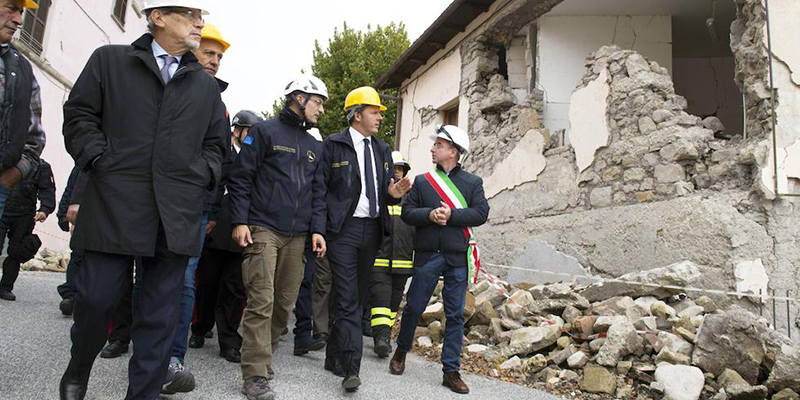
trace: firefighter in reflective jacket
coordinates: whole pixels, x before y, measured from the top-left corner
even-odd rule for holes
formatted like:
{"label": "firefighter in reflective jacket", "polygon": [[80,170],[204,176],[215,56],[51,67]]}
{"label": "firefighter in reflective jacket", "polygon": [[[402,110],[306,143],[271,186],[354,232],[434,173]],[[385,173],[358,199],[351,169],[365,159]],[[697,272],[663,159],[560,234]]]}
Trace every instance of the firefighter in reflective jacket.
{"label": "firefighter in reflective jacket", "polygon": [[[391,352],[391,329],[395,321],[407,280],[413,274],[413,244],[415,229],[401,220],[401,205],[389,205],[391,234],[383,238],[380,249],[376,257],[370,282],[371,310],[371,324],[373,335],[375,353],[381,358],[387,357]],[[406,176],[410,167],[399,151],[393,151],[392,155],[396,180],[400,180]]]}

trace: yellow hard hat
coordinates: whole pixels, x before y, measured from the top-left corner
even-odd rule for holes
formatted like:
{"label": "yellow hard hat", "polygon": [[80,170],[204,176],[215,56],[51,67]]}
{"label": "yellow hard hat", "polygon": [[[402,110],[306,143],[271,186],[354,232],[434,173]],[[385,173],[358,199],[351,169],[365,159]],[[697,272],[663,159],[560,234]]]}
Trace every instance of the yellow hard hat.
{"label": "yellow hard hat", "polygon": [[223,39],[220,30],[216,26],[210,23],[206,22],[202,30],[201,34],[203,39],[207,39],[216,41],[221,44],[222,44],[224,53],[231,45]]}
{"label": "yellow hard hat", "polygon": [[38,9],[39,7],[37,3],[33,0],[25,0],[21,2],[24,3],[24,7],[26,8],[33,9]]}
{"label": "yellow hard hat", "polygon": [[354,106],[362,105],[375,106],[379,107],[381,111],[386,111],[387,109],[381,102],[378,92],[373,87],[365,86],[353,90],[348,94],[345,100],[344,110],[346,111],[350,108]]}

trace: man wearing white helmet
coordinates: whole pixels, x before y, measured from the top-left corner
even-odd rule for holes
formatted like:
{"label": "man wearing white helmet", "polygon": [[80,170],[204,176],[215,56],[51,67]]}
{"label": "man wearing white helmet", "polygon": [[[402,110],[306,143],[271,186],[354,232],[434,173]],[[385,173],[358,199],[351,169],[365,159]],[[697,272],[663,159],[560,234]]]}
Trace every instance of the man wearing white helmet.
{"label": "man wearing white helmet", "polygon": [[129,288],[135,259],[140,281],[139,306],[133,310],[132,340],[135,348],[129,367],[129,382],[126,399],[152,400],[158,397],[165,379],[179,316],[184,274],[189,258],[201,254],[200,236],[204,194],[219,183],[228,125],[217,82],[205,70],[191,51],[199,47],[206,12],[200,0],[152,0],[143,2],[149,31],[129,46],[112,45],[98,48],[88,61],[64,106],[64,136],[66,148],[78,166],[88,174],[88,182],[81,196],[81,211],[77,216],[71,247],[83,250],[84,258],[77,277],[71,359],[60,383],[60,398],[72,400],[85,398],[92,365],[105,341],[109,316]]}
{"label": "man wearing white helmet", "polygon": [[328,98],[327,88],[321,80],[312,76],[301,76],[289,82],[285,88],[286,104],[277,118],[255,124],[249,131],[233,167],[228,183],[230,197],[232,234],[233,240],[243,247],[242,277],[246,291],[247,303],[242,323],[243,341],[241,351],[241,364],[243,380],[242,392],[251,400],[265,400],[275,398],[269,382],[275,375],[272,365],[272,353],[287,325],[289,316],[295,304],[304,274],[303,254],[306,237],[311,234],[312,250],[320,257],[325,254],[326,244],[322,235],[325,231],[325,196],[322,162],[322,144],[306,131],[316,125],[324,110],[323,104]]}
{"label": "man wearing white helmet", "polygon": [[412,283],[406,295],[407,302],[402,316],[400,332],[397,341],[397,349],[390,362],[390,374],[401,375],[405,370],[405,355],[411,348],[417,323],[441,277],[445,277],[442,294],[447,322],[442,350],[443,378],[442,384],[457,393],[466,394],[470,388],[461,380],[459,372],[464,325],[464,309],[468,282],[475,282],[480,266],[479,253],[472,229],[485,223],[488,217],[489,206],[484,194],[482,178],[460,169],[459,159],[469,151],[469,138],[466,132],[453,125],[440,126],[437,130],[431,150],[435,171],[417,176],[402,208],[402,220],[416,227],[414,243],[414,269]]}

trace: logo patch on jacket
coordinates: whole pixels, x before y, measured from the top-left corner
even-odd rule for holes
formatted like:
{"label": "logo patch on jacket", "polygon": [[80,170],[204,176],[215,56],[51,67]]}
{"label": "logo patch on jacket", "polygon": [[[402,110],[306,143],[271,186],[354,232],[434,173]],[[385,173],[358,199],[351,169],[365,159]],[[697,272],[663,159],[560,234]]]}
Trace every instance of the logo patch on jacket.
{"label": "logo patch on jacket", "polygon": [[298,151],[294,148],[288,147],[286,146],[276,145],[272,147],[274,151],[281,151],[294,154]]}
{"label": "logo patch on jacket", "polygon": [[243,144],[247,144],[248,145],[252,144],[254,140],[252,136],[248,136],[243,140]]}
{"label": "logo patch on jacket", "polygon": [[387,173],[389,171],[389,167],[388,162],[385,162],[384,165],[384,169]]}
{"label": "logo patch on jacket", "polygon": [[312,150],[308,150],[307,153],[308,161],[312,163],[314,162],[316,157],[314,152]]}

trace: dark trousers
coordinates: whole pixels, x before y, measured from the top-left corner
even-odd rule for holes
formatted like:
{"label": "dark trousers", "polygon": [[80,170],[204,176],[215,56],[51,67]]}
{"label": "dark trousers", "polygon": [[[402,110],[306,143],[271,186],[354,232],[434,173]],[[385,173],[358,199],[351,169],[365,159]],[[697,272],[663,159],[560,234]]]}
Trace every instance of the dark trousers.
{"label": "dark trousers", "polygon": [[113,326],[108,338],[108,342],[118,341],[128,344],[131,339],[131,329],[133,322],[133,310],[132,303],[133,291],[131,285],[131,289],[125,292],[122,296],[116,308],[112,317]]}
{"label": "dark trousers", "polygon": [[346,374],[359,374],[362,355],[362,319],[364,302],[368,293],[369,281],[375,257],[379,247],[381,238],[381,231],[378,219],[366,219],[354,218],[344,224],[341,233],[330,238],[328,245],[328,256],[333,274],[333,284],[336,295],[336,306],[333,326],[326,353],[327,357],[338,357]]}
{"label": "dark trousers", "polygon": [[[159,227],[154,256],[138,258],[147,272],[143,277],[139,302],[141,306],[134,311],[131,337],[135,348],[128,367],[129,383],[126,400],[152,400],[158,397],[166,375],[179,315],[184,273],[189,257],[168,251],[163,227]],[[67,379],[88,382],[93,362],[105,343],[108,321],[124,293],[130,291],[134,260],[133,256],[87,251],[76,281],[77,292],[73,317],[71,359],[64,375]]]}
{"label": "dark trousers", "polygon": [[[19,246],[22,239],[26,236],[32,233],[34,225],[34,214],[25,214],[23,215],[3,215],[0,219],[0,249],[5,242],[7,236],[9,240],[8,249],[8,254],[13,254],[15,248]],[[11,292],[18,277],[20,269],[20,261],[16,259],[12,256],[8,255],[3,263],[2,269],[3,273],[0,283],[0,289]]]}
{"label": "dark trousers", "polygon": [[218,249],[214,249],[206,247],[199,261],[197,272],[198,287],[195,302],[195,310],[196,318],[191,327],[192,335],[203,336],[216,324],[220,350],[235,349],[240,350],[243,338],[237,333],[244,306],[245,296],[242,278],[242,254]]}
{"label": "dark trousers", "polygon": [[83,259],[83,250],[76,249],[71,252],[70,260],[67,267],[66,276],[66,281],[57,287],[57,290],[62,299],[73,299],[77,290],[75,286],[75,277],[76,277]]}
{"label": "dark trousers", "polygon": [[296,341],[311,337],[314,319],[312,296],[312,285],[316,262],[316,256],[311,247],[311,240],[307,238],[304,254],[304,276],[299,290],[297,299],[294,310],[296,321],[293,331]]}
{"label": "dark trousers", "polygon": [[[457,372],[460,368],[460,357],[463,340],[464,324],[464,310],[468,278],[468,269],[466,265],[450,265],[442,254],[436,253],[423,265],[414,267],[414,272],[412,281],[406,297],[407,302],[402,316],[400,332],[397,341],[397,348],[408,353],[411,349],[417,324],[439,280],[439,276],[444,276],[444,286],[442,292],[446,321],[443,346],[441,356],[443,367],[443,372]],[[466,254],[462,258],[466,261]]]}
{"label": "dark trousers", "polygon": [[405,289],[406,282],[411,275],[407,274],[393,274],[387,267],[387,271],[382,271],[376,270],[372,272],[370,283],[371,321],[371,325],[375,334],[381,330],[390,330],[396,319],[397,312]]}

